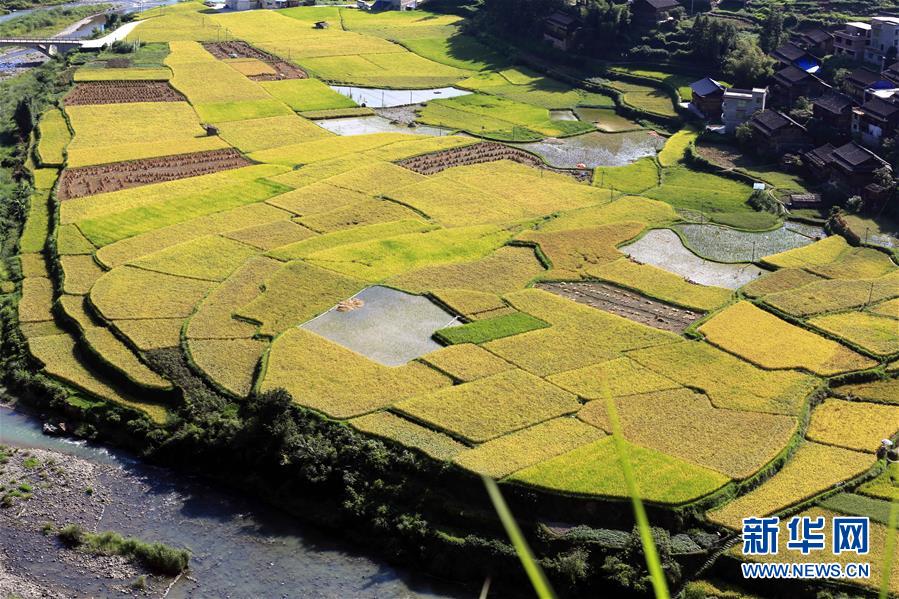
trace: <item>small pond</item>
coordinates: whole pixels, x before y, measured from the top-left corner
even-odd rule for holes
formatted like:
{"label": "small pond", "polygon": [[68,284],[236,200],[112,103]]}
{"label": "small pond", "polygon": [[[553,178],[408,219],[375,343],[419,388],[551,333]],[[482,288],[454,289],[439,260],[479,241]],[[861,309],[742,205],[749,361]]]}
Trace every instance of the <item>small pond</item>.
{"label": "small pond", "polygon": [[300,326],[367,357],[372,360],[388,366],[400,366],[418,357],[442,347],[432,339],[433,333],[439,329],[460,324],[456,317],[423,296],[409,294],[383,286],[373,286],[367,288],[352,298],[362,302],[362,306],[346,311],[339,311],[337,306]]}
{"label": "small pond", "polygon": [[419,125],[411,126],[399,122],[395,122],[380,116],[374,115],[370,116],[326,119],[313,121],[318,125],[338,135],[345,136],[363,135],[377,133],[398,133],[437,136],[448,135],[452,133],[450,130],[426,125]]}
{"label": "small pond", "polygon": [[567,138],[550,138],[539,142],[516,144],[517,146],[542,156],[550,165],[561,168],[575,168],[579,164],[584,164],[591,168],[599,166],[621,166],[629,164],[643,157],[652,156],[664,145],[664,138],[645,131],[634,131],[623,133],[614,133],[593,132]]}
{"label": "small pond", "polygon": [[578,107],[573,110],[580,121],[593,123],[601,130],[607,132],[614,132],[631,131],[643,128],[636,122],[617,114],[615,110],[611,108],[600,108]]}
{"label": "small pond", "polygon": [[765,232],[747,232],[712,224],[684,224],[674,227],[682,234],[690,248],[700,256],[721,262],[752,262],[769,255],[808,245],[826,236],[822,228],[802,223],[786,222],[778,229]]}
{"label": "small pond", "polygon": [[353,100],[358,104],[373,108],[391,107],[423,103],[434,99],[449,98],[470,94],[473,92],[452,87],[411,90],[403,90],[359,87],[351,86],[335,86],[329,86],[339,93]]}
{"label": "small pond", "polygon": [[686,248],[677,234],[669,229],[656,229],[649,232],[637,241],[619,248],[620,251],[642,263],[646,263],[679,275],[697,284],[735,289],[739,288],[767,272],[752,264],[740,263],[728,264],[707,260],[696,255]]}

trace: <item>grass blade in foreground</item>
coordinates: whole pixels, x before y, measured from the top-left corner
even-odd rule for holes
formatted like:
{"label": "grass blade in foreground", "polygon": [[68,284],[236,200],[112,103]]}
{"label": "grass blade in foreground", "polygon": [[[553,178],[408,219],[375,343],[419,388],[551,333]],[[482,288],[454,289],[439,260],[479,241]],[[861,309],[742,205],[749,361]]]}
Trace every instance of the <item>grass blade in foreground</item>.
{"label": "grass blade in foreground", "polygon": [[890,509],[883,561],[883,568],[879,595],[879,599],[887,599],[890,589],[891,571],[894,566],[897,544],[897,526],[899,526],[899,499],[894,498]]}
{"label": "grass blade in foreground", "polygon": [[603,377],[602,392],[605,402],[614,440],[627,490],[632,501],[637,525],[656,599],[669,599],[669,592],[657,550],[655,546],[647,515],[638,491],[621,428],[616,406],[610,392],[607,377]]}
{"label": "grass blade in foreground", "polygon": [[555,595],[540,566],[537,562],[505,501],[497,484],[492,478],[481,476],[492,502],[533,586],[537,596],[541,599],[553,599]]}

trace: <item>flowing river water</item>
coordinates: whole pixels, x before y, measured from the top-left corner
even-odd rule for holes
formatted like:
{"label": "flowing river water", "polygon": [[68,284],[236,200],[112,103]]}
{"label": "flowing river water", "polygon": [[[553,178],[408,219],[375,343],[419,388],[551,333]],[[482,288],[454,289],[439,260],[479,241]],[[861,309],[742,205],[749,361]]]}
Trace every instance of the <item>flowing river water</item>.
{"label": "flowing river water", "polygon": [[[0,444],[25,448],[46,449],[124,471],[104,481],[111,494],[97,530],[114,530],[126,535],[188,548],[192,551],[189,576],[179,578],[166,596],[173,598],[202,597],[282,597],[425,598],[470,596],[461,588],[392,567],[359,553],[319,531],[303,526],[286,514],[250,498],[222,491],[198,478],[144,464],[124,454],[85,442],[44,436],[38,419],[0,404]],[[52,586],[71,589],[72,596],[108,596],[100,581],[62,563],[32,558],[1,537],[12,533],[0,527],[0,542],[7,555],[7,566]]]}

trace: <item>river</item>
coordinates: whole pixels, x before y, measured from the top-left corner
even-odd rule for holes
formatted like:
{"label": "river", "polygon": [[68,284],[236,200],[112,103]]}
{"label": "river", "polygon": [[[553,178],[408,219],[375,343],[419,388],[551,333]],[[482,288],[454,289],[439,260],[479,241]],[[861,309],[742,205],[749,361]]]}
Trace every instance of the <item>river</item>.
{"label": "river", "polygon": [[[35,418],[0,405],[0,445],[51,450],[122,470],[125,476],[105,477],[106,488],[112,491],[98,528],[191,549],[190,576],[179,578],[166,596],[173,598],[212,597],[339,597],[368,598],[381,597],[424,598],[471,596],[458,587],[398,569],[361,554],[314,529],[302,525],[280,511],[252,499],[222,491],[200,479],[145,464],[121,453],[80,441],[43,436],[40,422]],[[35,561],[16,555],[16,547],[6,546],[10,566],[29,577],[70,589],[73,596],[103,595],[99,582],[57,562]]]}

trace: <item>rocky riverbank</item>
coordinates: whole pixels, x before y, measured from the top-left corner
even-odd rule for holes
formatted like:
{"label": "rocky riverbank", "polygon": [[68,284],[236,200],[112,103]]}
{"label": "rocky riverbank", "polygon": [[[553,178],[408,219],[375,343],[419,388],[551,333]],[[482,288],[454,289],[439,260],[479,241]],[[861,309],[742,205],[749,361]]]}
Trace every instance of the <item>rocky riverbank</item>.
{"label": "rocky riverbank", "polygon": [[148,575],[141,567],[120,556],[95,555],[65,548],[56,536],[56,530],[67,524],[77,524],[85,530],[95,532],[111,498],[110,482],[124,482],[130,475],[117,466],[97,464],[57,452],[35,449],[2,448],[0,456],[0,548],[0,596],[37,597],[68,597],[74,594],[163,596],[172,579]]}

